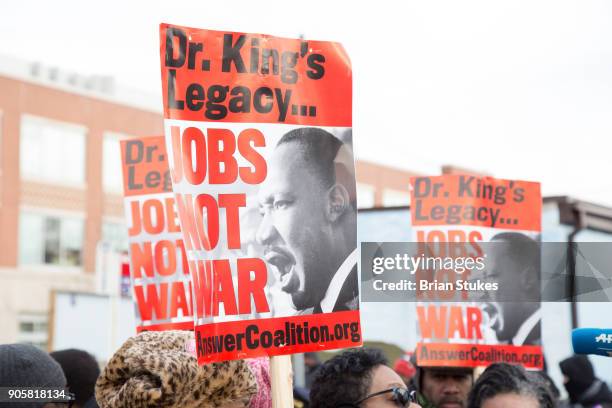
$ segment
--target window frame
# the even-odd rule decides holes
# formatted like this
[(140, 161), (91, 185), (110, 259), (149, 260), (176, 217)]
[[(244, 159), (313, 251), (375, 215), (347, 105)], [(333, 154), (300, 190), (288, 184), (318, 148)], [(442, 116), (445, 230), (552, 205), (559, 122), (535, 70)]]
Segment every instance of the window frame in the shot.
[(410, 191), (408, 190), (408, 186), (406, 186), (406, 190), (401, 190), (390, 188), (384, 188), (382, 194), (382, 203), (383, 207), (397, 207), (410, 206)]
[[(84, 212), (29, 206), (19, 206), (19, 224), (18, 251), (18, 264), (20, 268), (42, 271), (57, 272), (82, 273), (84, 269), (84, 254), (86, 246), (86, 220), (87, 216)], [(81, 261), (80, 265), (65, 265), (41, 262), (43, 263), (24, 263), (21, 258), (21, 218), (24, 213), (45, 217), (60, 218), (60, 232), (61, 230), (61, 218), (68, 218), (75, 219), (82, 222), (83, 226), (83, 230), (81, 252)], [(60, 252), (62, 248), (61, 239), (60, 241)], [(41, 239), (45, 239), (44, 235)]]
[[(121, 167), (121, 149), (120, 142), (123, 140), (127, 140), (131, 138), (129, 135), (123, 133), (111, 131), (103, 131), (102, 136), (102, 146), (101, 151), (102, 155), (101, 162), (101, 180), (102, 190), (104, 194), (123, 195), (123, 171)], [(110, 139), (114, 139), (118, 143), (119, 149), (119, 164), (120, 180), (121, 182), (117, 188), (114, 188), (105, 184), (105, 170), (106, 166), (104, 145), (105, 141)]]
[[(28, 312), (20, 312), (16, 320), (17, 328), (17, 342), (23, 343), (32, 344), (45, 350), (48, 346), (49, 342), (49, 326), (50, 322), (48, 314), (44, 313)], [(34, 329), (38, 325), (45, 323), (46, 327), (44, 331), (38, 331), (32, 330), (32, 332), (28, 332), (22, 331), (22, 324), (32, 323)], [(45, 346), (38, 346), (40, 342)]]
[[(376, 208), (376, 186), (371, 184), (357, 181), (356, 184), (356, 192), (357, 206), (358, 210), (372, 208)], [(366, 193), (371, 196), (371, 204), (364, 205), (363, 200), (363, 194)], [(360, 195), (362, 199), (360, 201)]]
[[(63, 121), (27, 113), (20, 114), (19, 131), (19, 169), (21, 181), (31, 182), (72, 188), (87, 189), (87, 150), (89, 130), (85, 125)], [(82, 133), (83, 141), (83, 150), (82, 154), (83, 168), (82, 180), (78, 181), (71, 181), (60, 178), (46, 178), (39, 175), (28, 174), (24, 172), (22, 166), (23, 131), (24, 123), (28, 121), (39, 124), (62, 127), (70, 129), (76, 132)]]
[(104, 240), (103, 233), (103, 229), (105, 224), (117, 224), (121, 229), (121, 227), (125, 228), (126, 248), (120, 248), (113, 246), (114, 249), (121, 251), (129, 251), (129, 242), (128, 227), (126, 222), (123, 217), (108, 216), (103, 216), (100, 225), (100, 235), (99, 242), (109, 242)]

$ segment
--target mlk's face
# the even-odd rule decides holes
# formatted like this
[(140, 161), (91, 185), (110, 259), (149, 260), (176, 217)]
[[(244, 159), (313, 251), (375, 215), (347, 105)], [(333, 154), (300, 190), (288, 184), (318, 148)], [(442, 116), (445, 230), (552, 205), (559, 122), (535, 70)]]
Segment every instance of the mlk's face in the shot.
[(512, 251), (512, 247), (510, 243), (499, 240), (493, 240), (487, 250), (486, 271), (487, 280), (491, 282), (498, 282), (498, 290), (489, 293), (494, 300), (503, 302), (522, 301), (535, 302), (539, 301), (539, 271), (537, 265), (540, 259), (531, 259), (529, 254)]
[(492, 326), (495, 330), (498, 337), (503, 337), (499, 340), (504, 340), (513, 336), (515, 327), (510, 327), (509, 321), (512, 313), (511, 309), (505, 301), (511, 299), (513, 294), (518, 297), (516, 284), (520, 281), (515, 271), (514, 275), (503, 252), (507, 250), (501, 242), (492, 240), (495, 244), (489, 246), (487, 253), (486, 268), (486, 280), (492, 283), (498, 283), (498, 290), (492, 290), (488, 291), (488, 295), (491, 302), (488, 307), (491, 319), (493, 319)]
[(334, 273), (331, 260), (333, 251), (332, 226), (326, 214), (328, 205), (327, 192), (312, 170), (308, 168), (296, 144), (290, 142), (277, 147), (268, 163), (268, 174), (261, 186), (258, 195), (261, 213), (263, 218), (257, 232), (257, 241), (264, 246), (264, 259), (278, 271), (282, 290), (290, 294), (295, 307), (300, 310), (315, 306), (323, 297)]
[[(515, 262), (507, 255), (509, 251), (508, 245), (502, 241), (491, 241), (495, 243), (490, 246), (487, 252), (486, 271), (486, 279), (491, 282), (497, 282), (499, 290), (489, 292), (491, 302), (490, 307), (493, 318), (497, 320), (493, 325), (499, 340), (507, 340), (513, 337), (526, 318), (539, 307), (539, 303), (534, 302), (534, 277), (534, 271), (520, 262)], [(535, 290), (539, 290), (536, 285)]]
[(512, 300), (515, 297), (519, 297), (525, 289), (521, 287), (521, 282), (520, 275), (523, 271), (513, 269), (513, 264), (504, 253), (508, 251), (508, 246), (499, 241), (491, 241), (494, 243), (489, 247), (486, 265), (486, 275), (488, 282), (498, 282), (498, 291), (493, 290), (488, 293), (493, 300), (500, 302)]

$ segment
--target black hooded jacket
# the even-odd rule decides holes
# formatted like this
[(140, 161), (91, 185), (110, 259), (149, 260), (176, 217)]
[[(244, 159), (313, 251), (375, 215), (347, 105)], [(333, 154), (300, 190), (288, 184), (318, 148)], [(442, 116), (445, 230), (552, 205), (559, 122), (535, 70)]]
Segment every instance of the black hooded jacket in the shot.
[(592, 365), (586, 356), (576, 355), (561, 361), (559, 365), (562, 372), (569, 380), (564, 384), (570, 399), (570, 403), (587, 408), (592, 408), (600, 406), (603, 408), (612, 408), (612, 393), (606, 384), (595, 377), (594, 371)]

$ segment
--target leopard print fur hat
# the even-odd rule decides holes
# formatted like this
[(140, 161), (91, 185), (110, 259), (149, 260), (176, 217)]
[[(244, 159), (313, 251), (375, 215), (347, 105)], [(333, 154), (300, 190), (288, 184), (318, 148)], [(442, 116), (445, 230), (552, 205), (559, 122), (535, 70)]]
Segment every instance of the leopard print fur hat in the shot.
[(199, 366), (195, 357), (186, 349), (186, 345), (194, 343), (194, 332), (178, 331), (166, 331), (164, 332), (144, 332), (127, 340), (109, 361), (96, 383), (96, 400), (101, 408), (175, 407), (190, 408), (247, 407), (252, 397), (258, 391), (255, 377), (244, 360), (228, 361)]

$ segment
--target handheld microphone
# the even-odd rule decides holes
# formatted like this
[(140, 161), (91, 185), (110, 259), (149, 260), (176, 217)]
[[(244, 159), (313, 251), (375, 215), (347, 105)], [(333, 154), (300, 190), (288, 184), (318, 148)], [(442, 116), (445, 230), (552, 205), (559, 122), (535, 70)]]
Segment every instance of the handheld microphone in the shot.
[(572, 330), (572, 341), (574, 352), (577, 354), (593, 354), (612, 357), (612, 329), (582, 328)]

